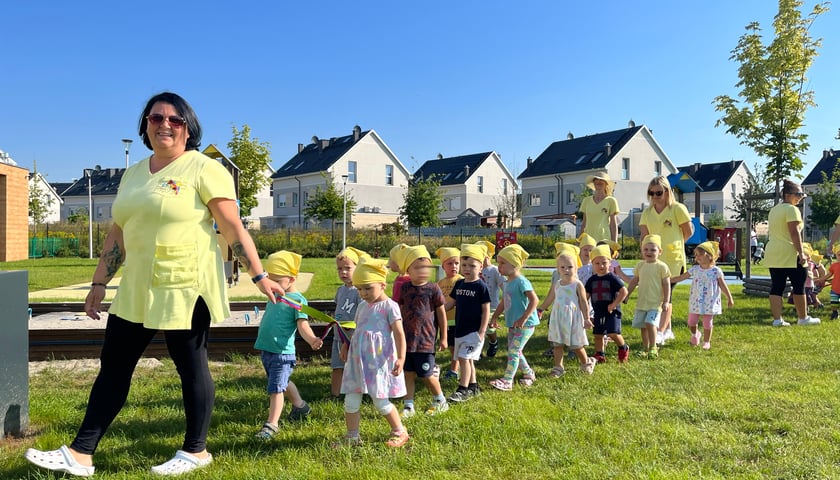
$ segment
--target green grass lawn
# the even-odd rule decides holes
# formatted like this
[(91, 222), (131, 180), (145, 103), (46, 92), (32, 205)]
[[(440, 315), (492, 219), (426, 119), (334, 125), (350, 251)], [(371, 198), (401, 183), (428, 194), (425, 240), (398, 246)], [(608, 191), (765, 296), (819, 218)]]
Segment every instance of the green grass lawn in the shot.
[[(840, 350), (840, 321), (812, 327), (771, 328), (767, 299), (743, 296), (740, 285), (732, 287), (737, 305), (717, 318), (710, 352), (689, 346), (686, 325), (688, 284), (677, 286), (674, 297), (676, 341), (663, 348), (659, 360), (641, 360), (631, 355), (628, 365), (616, 364), (614, 345), (608, 351), (608, 363), (597, 367), (593, 376), (581, 375), (576, 362), (567, 360), (567, 374), (561, 379), (548, 378), (552, 360), (540, 355), (547, 346), (545, 324), (541, 325), (525, 351), (539, 378), (532, 388), (515, 387), (510, 393), (493, 391), (486, 382), (503, 374), (505, 354), (478, 362), (483, 395), (434, 418), (420, 415), (405, 422), (412, 438), (406, 448), (393, 452), (383, 445), (389, 427), (368, 402), (363, 403), (361, 433), (366, 442), (361, 448), (330, 449), (330, 443), (344, 433), (343, 406), (328, 400), (329, 370), (326, 359), (300, 364), (292, 377), (314, 409), (310, 420), (301, 424), (282, 423), (281, 433), (267, 444), (252, 439), (267, 411), (264, 374), (257, 357), (237, 357), (212, 366), (218, 392), (208, 446), (217, 459), (211, 467), (184, 478), (223, 479), (276, 479), (323, 478), (385, 479), (398, 478), (448, 479), (651, 478), (657, 479), (706, 478), (805, 479), (840, 478), (840, 381), (835, 352)], [(98, 479), (149, 479), (148, 468), (169, 458), (181, 442), (183, 431), (180, 389), (172, 362), (164, 360), (162, 368), (138, 370), (127, 404), (101, 444), (95, 459)], [(71, 440), (81, 420), (94, 372), (55, 369), (30, 378), (30, 412), (33, 434), (25, 439), (0, 441), (0, 478), (60, 479), (28, 465), (21, 455), (30, 446), (53, 449)], [(628, 325), (635, 299), (625, 306), (624, 334), (633, 350), (639, 349), (639, 332)], [(541, 272), (534, 272), (535, 287), (542, 296), (549, 285)], [(418, 387), (418, 408), (431, 401), (427, 390)], [(444, 383), (445, 393), (451, 393), (455, 385)], [(792, 308), (785, 306), (788, 320), (793, 318)]]

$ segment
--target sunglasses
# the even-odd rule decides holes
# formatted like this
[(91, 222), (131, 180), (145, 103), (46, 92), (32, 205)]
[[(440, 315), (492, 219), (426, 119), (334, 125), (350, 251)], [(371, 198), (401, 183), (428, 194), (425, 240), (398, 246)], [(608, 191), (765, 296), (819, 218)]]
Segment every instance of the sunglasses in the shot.
[(791, 195), (794, 195), (798, 197), (807, 197), (807, 194), (803, 192), (792, 192)]
[(183, 117), (173, 115), (166, 117), (161, 114), (155, 113), (147, 115), (146, 120), (152, 125), (157, 125), (162, 124), (164, 120), (168, 120), (170, 126), (178, 128), (185, 126), (187, 122)]
[(663, 189), (659, 191), (649, 191), (647, 192), (648, 196), (654, 196), (661, 197), (664, 193)]

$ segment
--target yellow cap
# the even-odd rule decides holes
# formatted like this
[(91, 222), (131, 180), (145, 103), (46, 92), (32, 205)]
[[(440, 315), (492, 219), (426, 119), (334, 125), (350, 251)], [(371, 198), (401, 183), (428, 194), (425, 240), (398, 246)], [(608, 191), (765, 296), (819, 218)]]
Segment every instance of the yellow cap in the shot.
[(493, 243), (485, 240), (481, 240), (476, 242), (477, 245), (482, 245), (486, 248), (487, 254), (488, 257), (492, 257), (495, 253), (496, 247)]
[(431, 256), (427, 249), (424, 245), (418, 245), (416, 246), (409, 246), (403, 249), (398, 256), (400, 269), (402, 272), (406, 272), (411, 264), (416, 260), (422, 258), (427, 258), (431, 260)]
[(503, 248), (498, 254), (499, 257), (503, 258), (517, 268), (521, 268), (530, 254), (517, 244), (512, 244)]
[(643, 246), (647, 244), (652, 243), (654, 244), (661, 249), (661, 239), (660, 235), (652, 234), (648, 234), (650, 235), (645, 236), (641, 244)]
[(578, 241), (579, 247), (590, 246), (596, 246), (597, 242), (595, 238), (584, 232), (578, 237)]
[(594, 247), (590, 254), (590, 258), (594, 261), (597, 257), (606, 257), (608, 260), (612, 258), (612, 253), (608, 245), (599, 245)]
[(840, 242), (837, 243), (834, 243), (832, 246), (832, 252), (835, 256), (835, 258), (840, 251)]
[(270, 255), (267, 259), (265, 266), (266, 271), (270, 274), (282, 276), (289, 276), (296, 277), (298, 274), (301, 262), (301, 255), (289, 251), (281, 250)]
[(401, 243), (391, 248), (389, 252), (389, 260), (393, 261), (397, 266), (397, 268), (401, 268), (404, 250), (409, 246), (403, 243)]
[(455, 257), (460, 257), (461, 253), (459, 249), (452, 247), (441, 247), (436, 250), (435, 255), (437, 255), (441, 262), (444, 262), (450, 258)]
[(385, 283), (387, 274), (386, 260), (377, 259), (367, 256), (362, 256), (352, 275), (353, 284), (358, 287), (369, 284), (378, 283)]
[(819, 252), (815, 250), (810, 256), (811, 259), (814, 263), (819, 264), (823, 261), (824, 257), (823, 255), (819, 254)]
[(487, 248), (483, 245), (475, 244), (462, 244), (461, 246), (460, 253), (462, 257), (466, 257), (473, 258), (482, 263), (487, 256)]
[(806, 242), (803, 242), (802, 245), (803, 253), (810, 256), (813, 252), (813, 248), (810, 243)]
[(555, 250), (555, 258), (561, 255), (561, 254), (565, 254), (573, 258), (578, 268), (583, 264), (582, 263), (579, 257), (580, 251), (579, 247), (565, 242), (557, 242), (554, 244)]
[(708, 241), (698, 244), (694, 249), (700, 249), (708, 253), (713, 259), (717, 259), (720, 255), (719, 242), (713, 241)]
[(337, 258), (346, 258), (350, 260), (354, 263), (358, 264), (361, 257), (364, 256), (370, 256), (365, 252), (355, 248), (351, 246), (348, 246), (340, 252), (337, 256)]

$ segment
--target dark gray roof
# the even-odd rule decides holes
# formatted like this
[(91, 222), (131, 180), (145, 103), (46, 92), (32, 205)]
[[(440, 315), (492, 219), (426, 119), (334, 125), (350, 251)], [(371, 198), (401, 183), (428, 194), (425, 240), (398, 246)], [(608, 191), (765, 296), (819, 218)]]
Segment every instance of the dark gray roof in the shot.
[[(103, 169), (98, 167), (91, 170), (91, 195), (116, 195), (119, 184), (123, 174), (126, 168), (107, 168)], [(63, 197), (82, 196), (88, 196), (88, 190), (87, 177), (83, 176), (64, 191), (59, 194)]]
[(830, 178), (833, 170), (840, 168), (840, 152), (836, 152), (833, 150), (825, 150), (821, 159), (817, 164), (802, 182), (802, 185), (817, 185), (823, 182), (823, 172)]
[[(466, 180), (476, 172), (479, 166), (490, 156), (492, 152), (481, 153), (429, 160), (423, 163), (414, 174), (414, 178), (422, 178), (427, 179), (434, 175), (435, 179), (439, 181), (442, 186), (449, 185), (463, 184)], [(465, 167), (469, 168), (468, 175), (465, 175)]]
[[(604, 168), (614, 156), (644, 126), (635, 126), (629, 128), (564, 140), (555, 142), (548, 146), (517, 178), (521, 179), (577, 171)], [(605, 146), (610, 143), (610, 152), (608, 155)]]
[(63, 196), (65, 191), (71, 186), (73, 185), (73, 182), (50, 182), (51, 186), (59, 196)]
[(279, 168), (271, 177), (273, 179), (326, 171), (337, 161), (357, 142), (366, 136), (370, 131), (360, 132), (359, 139), (354, 141), (354, 135), (321, 139), (308, 145)]
[(736, 170), (743, 164), (743, 160), (734, 160), (726, 162), (709, 164), (696, 164), (688, 166), (678, 167), (678, 171), (687, 173), (692, 177), (701, 188), (703, 192), (718, 191), (722, 191), (729, 183)]

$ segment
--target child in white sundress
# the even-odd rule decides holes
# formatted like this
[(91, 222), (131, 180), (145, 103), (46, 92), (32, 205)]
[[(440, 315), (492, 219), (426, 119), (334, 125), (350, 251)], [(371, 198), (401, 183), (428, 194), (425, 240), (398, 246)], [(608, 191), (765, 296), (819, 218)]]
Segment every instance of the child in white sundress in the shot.
[(356, 329), (350, 341), (350, 346), (342, 345), (340, 354), (345, 363), (340, 392), (345, 395), (344, 407), (347, 432), (341, 441), (333, 443), (334, 448), (344, 445), (354, 446), (361, 444), (360, 431), (360, 408), (364, 394), (368, 394), (379, 413), (385, 417), (391, 428), (390, 437), (386, 445), (394, 448), (401, 447), (408, 441), (409, 436), (401, 421), (400, 414), (388, 398), (404, 397), (406, 390), (403, 368), (406, 352), (406, 345), (399, 305), (385, 294), (386, 262), (363, 256), (357, 266), (352, 277), (363, 303), (357, 307)]
[(551, 377), (558, 378), (566, 372), (563, 363), (566, 346), (576, 355), (580, 363), (581, 371), (587, 374), (592, 374), (596, 363), (595, 359), (588, 357), (584, 347), (588, 345), (588, 341), (585, 329), (593, 326), (589, 314), (589, 306), (583, 284), (577, 279), (577, 259), (571, 253), (561, 253), (557, 258), (557, 269), (560, 277), (538, 308), (541, 310), (552, 304), (549, 321), (548, 338), (553, 347), (554, 366), (551, 372)]
[(702, 348), (708, 351), (711, 347), (710, 343), (713, 326), (713, 316), (722, 313), (721, 292), (725, 293), (728, 301), (728, 307), (732, 307), (734, 303), (732, 295), (725, 282), (722, 270), (714, 264), (719, 254), (718, 242), (708, 241), (700, 244), (694, 249), (696, 265), (690, 267), (688, 271), (678, 276), (672, 277), (671, 282), (678, 282), (690, 277), (692, 280), (689, 297), (689, 313), (687, 322), (691, 332), (690, 341), (691, 346), (698, 346), (700, 339), (698, 325), (701, 318), (703, 323), (703, 341)]

